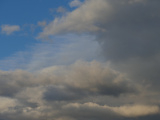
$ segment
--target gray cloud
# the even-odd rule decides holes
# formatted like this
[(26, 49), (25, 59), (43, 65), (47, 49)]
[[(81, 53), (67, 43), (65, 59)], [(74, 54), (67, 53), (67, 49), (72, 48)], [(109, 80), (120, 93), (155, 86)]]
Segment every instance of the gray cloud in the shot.
[(102, 48), (102, 52), (106, 59), (106, 61), (110, 61), (110, 62), (115, 69), (125, 72), (129, 75), (131, 79), (139, 81), (145, 81), (151, 84), (157, 85), (159, 77), (158, 72), (160, 67), (159, 64), (159, 58), (160, 50), (158, 45), (160, 44), (159, 41), (160, 36), (159, 33), (160, 29), (159, 25), (160, 17), (159, 12), (159, 8), (160, 2), (156, 0), (155, 1), (145, 0), (123, 0), (119, 1), (105, 0), (86, 0), (82, 5), (67, 15), (60, 18), (56, 18), (49, 24), (44, 28), (43, 32), (39, 34), (39, 38), (42, 38), (46, 36), (50, 36), (60, 34), (65, 34), (72, 33), (79, 34), (88, 33), (94, 35)]
[(41, 27), (45, 27), (47, 23), (45, 22), (47, 21), (40, 21), (36, 24)]
[(114, 120), (145, 120), (153, 119), (158, 120), (160, 112), (159, 109), (160, 100), (159, 95), (159, 65), (159, 55), (160, 51), (159, 46), (159, 24), (160, 16), (158, 12), (160, 2), (157, 0), (153, 1), (147, 0), (123, 0), (119, 1), (107, 0), (86, 0), (83, 4), (65, 16), (59, 18), (55, 18), (51, 23), (44, 27), (43, 32), (39, 34), (39, 38), (44, 38), (49, 36), (72, 33), (81, 35), (88, 34), (94, 35), (99, 43), (102, 47), (103, 53), (107, 62), (103, 63), (95, 61), (89, 62), (79, 61), (74, 64), (66, 65), (56, 65), (39, 70), (32, 73), (20, 70), (4, 72), (5, 71), (0, 71), (0, 94), (3, 105), (0, 105), (0, 117), (8, 120), (21, 119), (42, 120), (46, 119), (51, 120), (54, 118), (56, 120), (107, 120), (105, 119)]
[(66, 88), (63, 86), (57, 86), (59, 87), (55, 86), (49, 86), (44, 94), (44, 99), (48, 101), (64, 101), (75, 100), (83, 98), (81, 97), (86, 97), (84, 90), (82, 93), (82, 90), (73, 88)]
[[(149, 115), (155, 114), (159, 113), (159, 107), (157, 106), (138, 105), (126, 106), (128, 105), (124, 106), (116, 107), (112, 107), (104, 105), (99, 105), (95, 103), (91, 103), (92, 102), (88, 103), (81, 104), (77, 103), (74, 103), (68, 104), (64, 106), (64, 109), (75, 110), (75, 109), (78, 111), (74, 111), (73, 115), (75, 114), (79, 114), (79, 113), (83, 115), (83, 114), (87, 115), (96, 117), (97, 114), (91, 114), (94, 113), (99, 112), (98, 116), (100, 113), (101, 115), (97, 117), (101, 118), (102, 117), (104, 119), (106, 115), (106, 114), (112, 114), (109, 116), (115, 115), (115, 117), (121, 115), (125, 117), (135, 117)], [(90, 115), (89, 113), (88, 115), (89, 111), (91, 112)], [(87, 114), (85, 114), (86, 112)]]
[[(121, 73), (115, 71), (107, 67), (106, 63), (103, 64), (95, 61), (89, 62), (79, 61), (74, 64), (66, 66), (54, 66), (40, 70), (35, 73), (32, 73), (20, 70), (14, 71), (0, 71), (0, 85), (1, 97), (5, 98), (6, 102), (10, 102), (11, 104), (6, 103), (6, 107), (4, 103), (4, 107), (5, 112), (0, 112), (0, 116), (7, 116), (6, 119), (33, 119), (33, 120), (53, 117), (59, 119), (64, 119), (70, 118), (81, 119), (80, 115), (84, 112), (78, 113), (77, 118), (72, 113), (68, 108), (63, 109), (63, 106), (68, 106), (68, 104), (73, 104), (73, 102), (77, 102), (79, 104), (94, 101), (89, 98), (95, 97), (99, 97), (101, 96), (106, 97), (110, 97), (113, 99), (118, 99), (122, 96), (135, 95), (139, 95), (135, 92), (140, 91), (137, 85), (133, 83), (129, 80)], [(100, 116), (105, 114), (98, 112), (92, 117), (91, 112), (92, 114), (91, 108), (87, 108), (86, 115), (83, 117), (86, 119)], [(108, 109), (109, 113), (118, 114)], [(101, 103), (101, 99), (98, 98), (99, 102)], [(102, 109), (98, 109), (103, 112), (103, 107)]]
[(97, 32), (98, 37), (97, 39), (102, 45), (106, 55), (108, 59), (115, 60), (123, 60), (134, 57), (149, 57), (154, 55), (159, 51), (158, 47), (159, 39), (158, 41), (159, 35), (159, 24), (160, 16), (158, 12), (159, 10), (159, 2), (157, 1), (151, 2), (147, 0), (141, 1), (129, 0), (131, 1), (125, 0), (120, 1), (100, 0), (99, 1), (93, 0), (88, 0), (77, 9), (70, 13), (65, 17), (60, 18), (56, 18), (53, 22), (46, 26), (44, 30), (39, 36), (45, 36), (57, 34), (75, 32), (79, 33), (88, 32)]
[[(96, 90), (95, 87), (94, 80), (92, 77), (92, 82), (85, 82), (86, 84), (76, 83), (77, 87), (81, 89), (79, 86), (83, 86), (82, 89), (89, 90), (89, 94), (93, 96), (93, 91), (101, 95), (100, 97), (104, 95), (119, 96), (116, 102), (110, 97), (109, 99), (115, 102), (107, 102), (114, 105), (118, 103), (119, 107), (112, 107), (109, 109), (113, 112), (108, 111), (106, 112), (111, 114), (111, 118), (108, 118), (112, 120), (118, 119), (112, 116), (112, 114), (120, 116), (119, 119), (126, 120), (132, 120), (136, 119), (140, 120), (147, 119), (159, 119), (159, 101), (156, 96), (159, 94), (159, 81), (160, 77), (159, 72), (160, 69), (159, 62), (160, 49), (158, 45), (160, 44), (159, 40), (160, 36), (159, 32), (160, 30), (159, 24), (160, 18), (159, 9), (160, 2), (157, 0), (153, 1), (147, 0), (123, 0), (119, 1), (107, 0), (86, 0), (83, 4), (76, 9), (66, 15), (59, 18), (56, 18), (49, 24), (44, 29), (38, 36), (40, 38), (50, 37), (54, 35), (68, 34), (71, 33), (83, 35), (84, 33), (89, 34), (95, 36), (101, 47), (103, 55), (106, 61), (108, 61), (111, 68), (122, 72), (134, 83), (145, 86), (143, 88), (139, 88), (142, 93), (135, 95), (123, 95), (127, 91), (134, 92), (130, 87), (124, 87), (130, 84), (125, 85), (122, 81), (119, 85), (113, 84), (113, 78), (105, 84), (105, 82), (101, 84), (96, 84)], [(72, 106), (71, 110), (78, 110), (73, 114), (74, 118), (79, 115), (79, 119), (107, 119), (102, 117), (102, 111), (94, 116), (88, 111), (84, 112), (87, 108), (80, 110), (83, 104), (77, 103), (75, 108)], [(137, 105), (120, 105), (120, 100), (124, 100), (123, 104), (130, 103), (137, 103)], [(106, 99), (102, 97), (104, 100), (103, 102), (96, 98), (99, 104), (105, 103)], [(83, 79), (84, 75), (80, 75), (79, 78)], [(82, 114), (87, 115), (83, 118), (81, 118)], [(91, 86), (84, 86), (88, 83)], [(104, 76), (102, 74), (98, 73), (100, 76)], [(94, 112), (92, 111), (91, 113), (95, 113), (98, 111)], [(85, 71), (86, 67), (82, 70)], [(88, 74), (91, 73), (84, 72)], [(90, 79), (87, 75), (86, 77)], [(50, 96), (54, 96), (53, 94)], [(152, 111), (154, 115), (152, 115)], [(92, 76), (97, 77), (93, 75)]]

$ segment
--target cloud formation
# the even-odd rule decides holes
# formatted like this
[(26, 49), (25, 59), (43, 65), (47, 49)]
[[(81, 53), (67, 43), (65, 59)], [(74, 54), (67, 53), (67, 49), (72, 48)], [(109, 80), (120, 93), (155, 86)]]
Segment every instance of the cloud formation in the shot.
[(1, 28), (1, 32), (4, 34), (9, 35), (17, 31), (20, 31), (20, 26), (16, 25), (2, 25)]
[[(160, 77), (159, 73), (160, 69), (159, 62), (160, 61), (159, 34), (160, 29), (159, 24), (160, 16), (158, 11), (160, 3), (158, 0), (153, 1), (147, 0), (85, 0), (80, 6), (60, 17), (55, 18), (54, 20), (47, 25), (44, 23), (39, 23), (40, 26), (44, 24), (44, 28), (38, 37), (42, 39), (49, 37), (53, 39), (58, 35), (71, 35), (69, 39), (71, 39), (73, 34), (81, 36), (88, 34), (94, 37), (79, 37), (79, 39), (75, 39), (66, 45), (62, 46), (64, 48), (58, 55), (57, 59), (52, 59), (57, 64), (45, 66), (51, 61), (45, 60), (43, 61), (44, 56), (52, 55), (46, 51), (36, 52), (29, 69), (32, 73), (24, 70), (6, 71), (0, 71), (0, 95), (4, 105), (0, 110), (0, 118), (11, 120), (29, 119), (34, 120), (42, 120), (46, 119), (51, 120), (106, 120), (106, 119), (113, 120), (145, 120), (152, 119), (156, 120), (160, 119), (160, 111), (159, 106), (160, 102), (159, 81)], [(97, 61), (92, 59), (97, 59), (95, 55), (96, 53), (95, 48), (101, 49), (102, 53), (104, 57), (103, 62)], [(71, 6), (77, 6), (77, 1), (75, 0), (70, 3)], [(102, 48), (97, 47), (97, 41)], [(96, 40), (96, 43), (90, 42)], [(76, 61), (81, 58), (83, 60)], [(48, 49), (48, 45), (47, 47), (43, 49)], [(53, 52), (55, 49), (51, 49)]]
[[(126, 78), (123, 74), (113, 70), (107, 67), (105, 62), (104, 64), (95, 61), (91, 62), (78, 61), (74, 64), (66, 66), (54, 66), (35, 72), (37, 73), (32, 73), (20, 70), (12, 71), (0, 71), (0, 91), (1, 91), (0, 95), (5, 101), (1, 107), (5, 106), (4, 107), (3, 111), (0, 111), (0, 116), (9, 116), (5, 119), (17, 119), (23, 118), (30, 119), (39, 119), (45, 117), (50, 118), (48, 117), (53, 117), (59, 119), (59, 117), (71, 118), (78, 119), (82, 119), (78, 114), (82, 115), (83, 112), (78, 113), (81, 108), (86, 107), (86, 119), (93, 116), (91, 114), (93, 110), (91, 110), (93, 105), (93, 107), (96, 107), (101, 111), (105, 110), (104, 114), (108, 111), (113, 114), (117, 114), (121, 116), (126, 116), (130, 113), (126, 113), (127, 115), (124, 115), (125, 113), (119, 113), (119, 109), (110, 107), (104, 107), (100, 105), (102, 99), (98, 99), (100, 103), (90, 103), (88, 103), (94, 101), (89, 98), (100, 97), (110, 97), (114, 99), (117, 99), (122, 96), (138, 95), (140, 91), (138, 86)], [(135, 116), (147, 115), (152, 114), (156, 114), (159, 108), (153, 106), (148, 112), (136, 114)], [(76, 105), (80, 106), (75, 112), (78, 112), (74, 114), (70, 109)], [(104, 119), (103, 117), (104, 116), (100, 117), (102, 113), (99, 112), (94, 115)], [(17, 115), (20, 111), (21, 115)], [(11, 115), (17, 116), (15, 118)], [(122, 107), (121, 109), (127, 110)], [(7, 101), (11, 104), (6, 103)], [(97, 109), (95, 108), (95, 113)]]
[(73, 0), (73, 1), (69, 3), (70, 7), (77, 7), (81, 5), (83, 3), (79, 0)]
[[(144, 85), (144, 89), (139, 88), (142, 93), (134, 96), (129, 96), (127, 95), (126, 99), (121, 97), (124, 93), (127, 94), (126, 90), (135, 93), (130, 89), (126, 88), (127, 85), (122, 85), (123, 89), (122, 90), (119, 83), (117, 87), (111, 81), (111, 84), (108, 80), (108, 84), (97, 84), (96, 93), (103, 95), (112, 96), (118, 96), (119, 99), (124, 100), (128, 103), (135, 103), (134, 105), (122, 104), (120, 106), (120, 100), (116, 101), (119, 106), (108, 107), (110, 106), (108, 104), (107, 113), (113, 112), (109, 115), (109, 119), (114, 120), (113, 113), (122, 117), (118, 118), (123, 120), (127, 119), (130, 120), (132, 117), (139, 117), (136, 119), (140, 120), (152, 118), (157, 119), (159, 118), (159, 101), (155, 95), (159, 94), (159, 81), (160, 77), (159, 72), (160, 68), (159, 64), (160, 56), (160, 49), (158, 45), (160, 44), (159, 40), (160, 36), (159, 32), (160, 30), (159, 24), (160, 16), (158, 12), (160, 9), (159, 7), (160, 3), (159, 1), (142, 0), (122, 0), (118, 1), (108, 0), (86, 0), (78, 7), (74, 10), (61, 17), (56, 18), (45, 27), (38, 37), (40, 38), (51, 37), (55, 35), (70, 34), (70, 33), (79, 35), (88, 34), (93, 35), (99, 43), (101, 47), (102, 53), (105, 58), (105, 61), (109, 62), (111, 68), (121, 72), (125, 73), (126, 77), (132, 81), (132, 82), (140, 85)], [(82, 107), (82, 111), (80, 109), (75, 116), (82, 116), (82, 114), (88, 113), (85, 118), (95, 119), (99, 119), (103, 112), (101, 111), (98, 116), (92, 114), (88, 114), (91, 112), (82, 112), (86, 109)], [(71, 102), (72, 107), (71, 110), (79, 109), (83, 105), (87, 106), (88, 104), (84, 103), (84, 104), (79, 103), (73, 104)], [(51, 89), (57, 91), (57, 87), (56, 89), (53, 85), (46, 93), (46, 99), (49, 99), (48, 95), (55, 95), (48, 91)], [(89, 89), (91, 87), (87, 86), (88, 90), (90, 95), (94, 95), (95, 89)], [(61, 89), (58, 93), (63, 95), (56, 99), (60, 99), (65, 98), (66, 93), (62, 92), (61, 93)], [(92, 77), (92, 82), (85, 83), (94, 88), (94, 80)], [(73, 90), (67, 99), (74, 98), (73, 96), (76, 96)], [(78, 94), (84, 96), (87, 94), (82, 91)], [(77, 83), (85, 89), (85, 84)], [(70, 89), (62, 88), (66, 91), (70, 91)], [(78, 76), (83, 79), (82, 75)], [(147, 103), (145, 99), (149, 99)], [(105, 103), (101, 101), (100, 104)], [(100, 76), (104, 76), (101, 73)], [(56, 98), (50, 98), (54, 100)], [(92, 111), (91, 113), (97, 113)], [(90, 73), (84, 72), (88, 74)], [(96, 76), (92, 75), (96, 78)]]
[[(157, 106), (140, 105), (136, 105), (128, 106), (129, 105), (117, 107), (112, 107), (105, 105), (101, 106), (103, 105), (97, 105), (99, 104), (89, 102), (89, 103), (80, 104), (78, 103), (73, 103), (65, 105), (64, 108), (71, 109), (69, 110), (76, 109), (75, 113), (73, 114), (77, 114), (82, 112), (83, 115), (86, 111), (88, 111), (86, 112), (90, 111), (91, 113), (94, 112), (99, 112), (100, 114), (104, 114), (103, 118), (104, 117), (105, 119), (105, 114), (109, 114), (109, 112), (114, 115), (114, 114), (118, 116), (118, 115), (122, 116), (121, 115), (125, 117), (136, 117), (148, 115), (156, 114), (160, 112), (159, 107)], [(92, 114), (90, 116), (94, 115), (96, 114)], [(85, 111), (83, 110), (87, 110)]]
[[(105, 0), (86, 0), (82, 5), (73, 11), (72, 11), (66, 15), (59, 18), (56, 18), (49, 24), (44, 29), (39, 35), (39, 38), (43, 38), (59, 34), (66, 34), (70, 33), (81, 34), (88, 33), (95, 36), (97, 40), (101, 46), (103, 55), (105, 56), (106, 60), (111, 62), (115, 69), (124, 71), (125, 72), (138, 81), (143, 80), (149, 82), (153, 81), (157, 85), (158, 80), (160, 77), (157, 73), (158, 73), (160, 67), (159, 64), (159, 57), (160, 51), (159, 46), (159, 37), (160, 39), (159, 30), (159, 24), (160, 16), (158, 12), (159, 10), (159, 1), (152, 2), (148, 0), (123, 0), (119, 1)], [(150, 77), (154, 75), (156, 77)], [(128, 69), (133, 68), (130, 70)]]
[[(94, 0), (90, 0), (88, 1), (87, 1), (83, 4), (77, 9), (72, 12), (68, 13), (67, 16), (65, 16), (61, 18), (55, 18), (49, 25), (45, 27), (42, 33), (40, 33), (39, 38), (44, 38), (51, 35), (65, 33), (77, 33), (90, 32), (90, 31), (94, 32), (99, 31), (103, 31), (104, 29), (100, 27), (99, 27), (97, 23), (103, 23), (106, 19), (105, 17), (108, 17), (110, 13), (111, 9), (109, 3), (103, 0), (98, 0), (100, 1)], [(102, 19), (102, 13), (104, 16)]]
[(64, 7), (58, 7), (56, 11), (59, 13), (63, 13), (67, 11), (66, 10)]

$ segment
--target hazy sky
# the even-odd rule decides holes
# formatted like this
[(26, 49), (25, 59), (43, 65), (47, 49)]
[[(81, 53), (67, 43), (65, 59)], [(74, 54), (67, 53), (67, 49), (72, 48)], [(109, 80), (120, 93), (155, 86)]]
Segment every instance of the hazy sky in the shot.
[(0, 0), (0, 91), (0, 120), (78, 120), (160, 120), (160, 92), (159, 83), (160, 77), (159, 73), (160, 69), (160, 12), (160, 0)]

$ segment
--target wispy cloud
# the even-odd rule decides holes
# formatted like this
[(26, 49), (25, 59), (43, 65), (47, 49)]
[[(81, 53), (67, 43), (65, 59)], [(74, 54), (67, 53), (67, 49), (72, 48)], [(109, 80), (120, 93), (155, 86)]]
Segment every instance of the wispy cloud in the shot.
[(47, 21), (40, 21), (36, 24), (41, 27), (45, 27), (47, 23), (45, 22)]
[(97, 41), (94, 41), (95, 37), (87, 35), (80, 36), (78, 35), (65, 35), (63, 36), (55, 36), (51, 39), (53, 39), (53, 41), (38, 43), (40, 44), (36, 44), (26, 49), (28, 50), (24, 51), (23, 51), (15, 53), (11, 56), (3, 59), (4, 60), (0, 60), (0, 68), (4, 70), (10, 70), (19, 69), (17, 68), (25, 69), (31, 71), (33, 71), (45, 68), (46, 67), (54, 65), (64, 65), (71, 64), (78, 60), (92, 61), (93, 59), (97, 60), (101, 60), (100, 54), (100, 47)]
[(2, 25), (1, 28), (1, 32), (4, 34), (9, 35), (17, 31), (20, 31), (20, 26), (16, 25)]
[(80, 0), (74, 0), (69, 3), (70, 7), (77, 7), (83, 4), (82, 3)]
[(59, 13), (63, 13), (67, 11), (64, 7), (60, 6), (62, 7), (58, 7), (56, 11)]

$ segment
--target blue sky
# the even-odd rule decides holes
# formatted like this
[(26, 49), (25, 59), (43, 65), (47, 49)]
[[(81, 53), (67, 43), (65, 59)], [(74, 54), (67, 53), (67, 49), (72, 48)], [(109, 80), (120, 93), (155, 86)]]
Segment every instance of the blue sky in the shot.
[[(19, 64), (24, 63), (28, 63), (32, 57), (30, 53), (32, 53), (35, 46), (36, 47), (40, 44), (45, 45), (50, 43), (54, 41), (54, 44), (52, 43), (54, 49), (54, 46), (58, 52), (60, 48), (55, 45), (62, 43), (62, 44), (67, 41), (65, 37), (60, 38), (60, 37), (56, 38), (53, 37), (51, 41), (46, 40), (42, 41), (41, 40), (36, 38), (38, 35), (43, 29), (43, 27), (38, 23), (42, 22), (46, 22), (44, 23), (46, 24), (50, 22), (56, 17), (61, 16), (66, 12), (68, 12), (76, 8), (70, 7), (69, 4), (72, 1), (66, 0), (61, 1), (59, 0), (48, 0), (44, 2), (44, 0), (37, 0), (33, 1), (29, 0), (25, 1), (19, 0), (12, 1), (8, 0), (2, 0), (0, 3), (0, 16), (3, 16), (0, 21), (1, 31), (0, 38), (1, 42), (0, 47), (0, 59), (1, 69), (5, 69), (6, 70), (19, 68)], [(5, 25), (12, 26), (18, 26), (20, 30), (14, 30), (10, 32), (12, 33), (7, 34), (6, 31), (4, 33), (1, 27)], [(25, 60), (20, 58), (23, 56), (21, 56), (17, 55), (21, 52), (27, 53), (28, 57), (24, 57), (29, 59)], [(6, 63), (6, 60), (7, 62), (9, 58), (9, 61), (13, 61), (13, 63)], [(21, 59), (21, 61), (17, 61), (17, 59)], [(16, 68), (11, 64), (15, 64)], [(58, 8), (63, 8), (61, 12), (61, 9)], [(10, 59), (12, 58), (13, 60)], [(4, 66), (6, 67), (1, 67)]]
[[(45, 21), (43, 20), (49, 21), (55, 18), (53, 17), (58, 15), (60, 14), (56, 12), (56, 9), (61, 6), (65, 7), (67, 9), (69, 8), (68, 1), (69, 0), (63, 0), (63, 2), (59, 0), (48, 0), (45, 2), (42, 0), (33, 0), (35, 1), (27, 0), (24, 1), (20, 0), (13, 0), (15, 1), (7, 0), (1, 0), (0, 3), (0, 14), (1, 18), (0, 21), (0, 25), (6, 25), (4, 24), (13, 25), (19, 25), (21, 29), (21, 30), (10, 35), (2, 34), (0, 36), (1, 43), (0, 46), (1, 51), (0, 58), (2, 59), (18, 51), (24, 50), (29, 46), (39, 42), (35, 38), (37, 34), (40, 30), (40, 28), (37, 28), (32, 34), (31, 30), (30, 25), (37, 25), (39, 21)], [(50, 10), (52, 9), (53, 11)]]
[(159, 33), (160, 29), (159, 25), (160, 17), (160, 0), (0, 0), (0, 119), (7, 120), (98, 120), (160, 120), (160, 73), (160, 35)]

